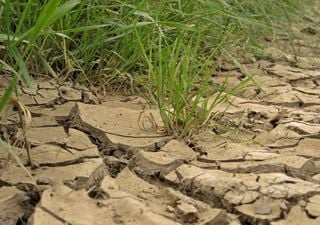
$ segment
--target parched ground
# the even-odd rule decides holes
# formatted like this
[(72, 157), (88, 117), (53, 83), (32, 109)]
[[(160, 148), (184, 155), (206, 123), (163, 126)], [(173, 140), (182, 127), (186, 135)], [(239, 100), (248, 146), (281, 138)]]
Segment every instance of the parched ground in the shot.
[[(234, 99), (219, 126), (197, 135), (186, 141), (164, 136), (161, 132), (161, 120), (157, 110), (147, 105), (144, 99), (134, 96), (109, 95), (99, 99), (89, 90), (79, 85), (61, 84), (57, 81), (35, 80), (33, 90), (21, 85), (21, 100), (31, 111), (33, 118), (31, 127), (26, 133), (31, 146), (31, 154), (34, 166), (31, 179), (7, 154), (0, 145), (0, 225), (24, 224), (35, 225), (119, 225), (177, 225), (182, 224), (207, 225), (320, 225), (320, 58), (313, 57), (320, 54), (320, 48), (317, 44), (320, 34), (310, 26), (302, 30), (293, 30), (295, 37), (292, 43), (298, 56), (294, 56), (289, 40), (277, 36), (275, 42), (265, 42), (269, 56), (262, 59), (244, 58), (245, 67), (241, 69), (227, 64), (222, 65), (222, 72), (213, 76), (213, 84), (220, 84), (228, 75), (231, 89), (247, 74), (253, 74), (256, 84), (249, 87)], [(22, 131), (16, 124), (16, 115), (2, 122), (0, 134), (11, 140), (17, 140), (14, 150), (26, 164), (27, 156), (21, 142)], [(220, 105), (214, 110), (223, 111), (227, 105)], [(0, 77), (0, 86), (6, 82), (7, 77)], [(311, 25), (319, 22), (306, 17)]]

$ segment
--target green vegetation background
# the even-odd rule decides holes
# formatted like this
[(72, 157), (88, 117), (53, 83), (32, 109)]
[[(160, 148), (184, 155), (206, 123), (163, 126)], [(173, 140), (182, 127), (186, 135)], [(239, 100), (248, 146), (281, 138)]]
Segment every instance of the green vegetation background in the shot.
[[(211, 112), (217, 104), (226, 100), (246, 85), (250, 80), (250, 74), (235, 90), (227, 91), (227, 81), (220, 87), (215, 89), (210, 85), (212, 72), (219, 67), (219, 61), (228, 60), (237, 64), (239, 53), (251, 52), (256, 55), (263, 54), (263, 49), (260, 44), (264, 37), (271, 37), (280, 32), (290, 36), (291, 22), (302, 14), (304, 5), (312, 4), (313, 0), (152, 0), (90, 0), (86, 1), (74, 0), (65, 1), (59, 0), (42, 1), (38, 0), (5, 0), (0, 2), (0, 42), (6, 49), (0, 61), (2, 73), (12, 74), (12, 79), (0, 101), (0, 112), (4, 109), (12, 95), (17, 95), (16, 85), (19, 80), (23, 80), (31, 87), (31, 75), (48, 74), (48, 79), (57, 78), (90, 84), (106, 85), (131, 91), (142, 91), (158, 105), (166, 128), (169, 133), (176, 133), (181, 136), (185, 136), (206, 125), (211, 118)], [(214, 100), (206, 98), (208, 91), (214, 96)], [(201, 83), (200, 88), (194, 90), (194, 83)]]

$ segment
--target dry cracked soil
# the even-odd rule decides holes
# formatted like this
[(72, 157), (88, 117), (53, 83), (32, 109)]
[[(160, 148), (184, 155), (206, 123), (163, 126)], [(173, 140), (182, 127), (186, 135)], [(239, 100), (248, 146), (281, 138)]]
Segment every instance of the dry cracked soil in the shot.
[[(239, 83), (246, 73), (254, 75), (255, 84), (247, 88), (235, 98), (217, 127), (195, 135), (187, 141), (165, 136), (161, 131), (161, 118), (156, 108), (147, 106), (145, 99), (135, 96), (109, 95), (99, 98), (85, 87), (49, 80), (34, 79), (33, 88), (20, 85), (21, 100), (32, 113), (32, 124), (26, 133), (33, 162), (32, 178), (0, 147), (0, 225), (26, 224), (33, 225), (183, 225), (320, 225), (320, 58), (313, 57), (320, 54), (320, 47), (314, 44), (320, 36), (317, 32), (305, 34), (307, 30), (296, 30), (294, 43), (296, 56), (290, 51), (288, 40), (278, 37), (276, 42), (266, 42), (268, 57), (255, 59), (243, 57), (244, 70), (227, 63), (221, 65), (222, 70), (213, 75), (213, 83), (218, 85), (228, 76), (230, 89)], [(22, 132), (17, 123), (17, 116), (13, 113), (1, 125), (0, 135), (17, 143), (14, 149), (23, 162), (27, 164), (27, 154), (23, 149)], [(224, 111), (226, 104), (216, 107), (215, 112)], [(0, 84), (7, 82), (9, 77), (2, 75)]]

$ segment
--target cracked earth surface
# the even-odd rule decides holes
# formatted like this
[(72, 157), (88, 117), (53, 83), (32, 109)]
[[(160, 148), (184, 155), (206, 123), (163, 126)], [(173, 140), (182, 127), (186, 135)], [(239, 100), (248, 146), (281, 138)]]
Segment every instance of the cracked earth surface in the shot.
[[(295, 43), (298, 55), (297, 62), (282, 38), (267, 48), (272, 60), (258, 59), (245, 62), (246, 73), (254, 74), (255, 85), (249, 87), (234, 99), (221, 121), (221, 125), (194, 136), (187, 141), (165, 136), (159, 128), (162, 124), (157, 108), (147, 107), (144, 99), (134, 96), (106, 96), (100, 99), (84, 87), (44, 80), (35, 80), (31, 89), (21, 85), (21, 100), (31, 111), (33, 118), (31, 127), (26, 134), (30, 143), (32, 160), (36, 168), (31, 171), (32, 179), (0, 148), (0, 224), (13, 225), (18, 224), (41, 225), (81, 225), (117, 224), (134, 225), (179, 225), (183, 224), (206, 225), (320, 225), (320, 215), (320, 59), (311, 56), (320, 52), (320, 48), (305, 42), (305, 37), (301, 38), (302, 33), (297, 31)], [(243, 78), (244, 73), (241, 69), (225, 64), (222, 71), (213, 75), (213, 84), (220, 84), (228, 75), (231, 88)], [(13, 115), (1, 125), (1, 135), (20, 143), (21, 129), (16, 125), (17, 118)], [(27, 155), (18, 143), (15, 150), (23, 162), (27, 164)], [(226, 105), (216, 107), (215, 112), (223, 112)], [(3, 76), (0, 83), (5, 83), (7, 78)], [(307, 39), (318, 38), (318, 34)]]

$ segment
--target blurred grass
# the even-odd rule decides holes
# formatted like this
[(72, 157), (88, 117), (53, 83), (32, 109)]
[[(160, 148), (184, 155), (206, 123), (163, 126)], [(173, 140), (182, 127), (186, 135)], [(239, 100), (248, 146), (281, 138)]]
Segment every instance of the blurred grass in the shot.
[[(263, 34), (269, 35), (279, 29), (282, 31), (284, 26), (289, 26), (289, 20), (296, 16), (306, 1), (298, 0), (220, 0), (216, 1), (206, 0), (165, 0), (155, 1), (149, 0), (137, 1), (133, 0), (123, 1), (112, 0), (68, 1), (69, 5), (77, 3), (77, 7), (60, 19), (58, 12), (50, 20), (50, 15), (61, 1), (50, 1), (46, 4), (49, 9), (44, 9), (43, 1), (35, 0), (26, 1), (6, 1), (1, 18), (10, 17), (7, 23), (0, 25), (0, 35), (9, 34), (18, 39), (16, 46), (24, 40), (30, 41), (24, 51), (32, 47), (33, 53), (29, 60), (33, 64), (34, 73), (41, 72), (50, 66), (57, 74), (80, 81), (97, 78), (106, 82), (117, 80), (122, 77), (128, 78), (127, 72), (131, 77), (144, 76), (148, 68), (138, 44), (134, 29), (138, 31), (143, 45), (148, 48), (157, 45), (159, 36), (155, 37), (154, 32), (161, 34), (163, 41), (169, 44), (175, 42), (177, 37), (183, 33), (183, 38), (179, 40), (187, 44), (192, 36), (197, 35), (201, 38), (202, 45), (199, 54), (211, 54), (211, 49), (216, 49), (215, 58), (221, 54), (220, 48), (226, 48), (231, 49), (236, 46), (246, 47), (250, 43), (256, 42)], [(43, 60), (42, 59), (48, 64), (42, 66)]]
[[(174, 133), (179, 127), (179, 133), (186, 135), (209, 119), (208, 110), (198, 108), (199, 103), (210, 88), (210, 76), (216, 67), (218, 58), (229, 58), (238, 65), (237, 58), (239, 48), (243, 53), (260, 50), (260, 42), (265, 36), (272, 37), (279, 32), (289, 34), (291, 22), (303, 12), (303, 6), (309, 4), (312, 0), (186, 0), (141, 0), (97, 0), (81, 1), (41, 0), (15, 1), (5, 0), (0, 2), (0, 19), (5, 22), (0, 24), (0, 42), (5, 45), (7, 54), (1, 61), (3, 66), (14, 76), (0, 103), (0, 112), (21, 78), (30, 85), (30, 74), (45, 74), (62, 79), (106, 85), (132, 90), (138, 88), (148, 92), (158, 104), (167, 130)], [(218, 102), (225, 101), (230, 93), (220, 96)], [(210, 92), (225, 92), (227, 83), (221, 88)], [(202, 81), (199, 89), (194, 91), (194, 85)]]

